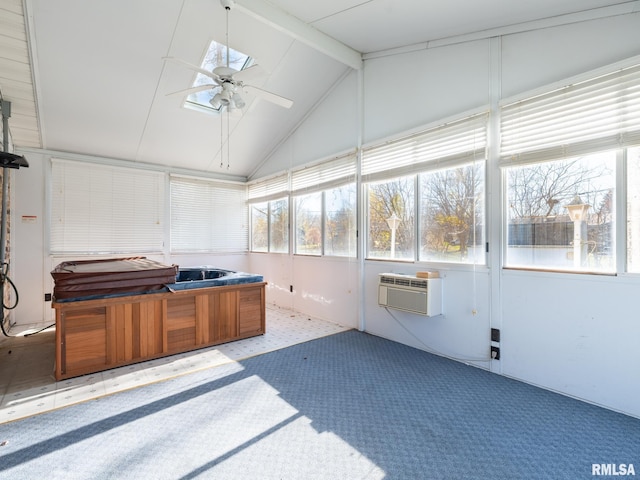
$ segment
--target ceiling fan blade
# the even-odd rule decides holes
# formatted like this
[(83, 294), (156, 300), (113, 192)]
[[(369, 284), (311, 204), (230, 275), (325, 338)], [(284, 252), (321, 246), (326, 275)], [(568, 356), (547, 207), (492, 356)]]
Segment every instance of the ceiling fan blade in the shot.
[(251, 85), (243, 85), (243, 88), (247, 89), (250, 93), (254, 93), (256, 95), (277, 105), (281, 106), (285, 108), (289, 108), (293, 105), (293, 101), (289, 99), (268, 91), (262, 89)]
[(233, 74), (233, 80), (243, 82), (253, 80), (261, 76), (265, 73), (263, 69), (257, 64), (255, 64), (247, 68), (239, 71)]
[(181, 90), (167, 94), (167, 96), (187, 95), (213, 89), (215, 88), (219, 88), (219, 85), (215, 84), (209, 84), (205, 85), (201, 85)]
[(163, 57), (163, 60), (178, 63), (188, 68), (211, 78), (217, 83), (220, 83), (221, 79), (218, 75), (214, 73), (175, 57)]

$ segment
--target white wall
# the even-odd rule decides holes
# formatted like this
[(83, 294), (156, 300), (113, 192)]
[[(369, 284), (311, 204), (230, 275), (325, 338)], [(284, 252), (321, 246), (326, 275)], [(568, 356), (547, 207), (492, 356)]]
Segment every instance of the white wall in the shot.
[[(490, 41), (484, 40), (455, 45), (445, 48), (430, 49), (386, 57), (372, 59), (365, 62), (364, 94), (364, 144), (374, 142), (390, 136), (489, 104), (489, 93)], [(456, 92), (452, 96), (443, 92)]]
[(11, 317), (11, 324), (43, 326), (53, 318), (53, 313), (49, 302), (44, 302), (44, 293), (48, 291), (48, 263), (44, 253), (48, 249), (45, 245), (46, 199), (46, 172), (48, 158), (37, 154), (26, 154), (29, 167), (14, 171), (12, 179), (11, 234), (10, 276), (19, 292), (19, 302)]
[[(326, 259), (302, 259), (295, 256), (251, 255), (251, 268), (268, 270), (273, 282), (270, 298), (274, 302), (349, 324), (363, 326), (365, 331), (426, 350), (430, 350), (511, 377), (631, 415), (640, 417), (640, 384), (637, 380), (640, 352), (636, 345), (640, 331), (634, 294), (640, 286), (640, 275), (613, 276), (564, 274), (507, 270), (501, 269), (501, 207), (500, 174), (494, 148), (488, 169), (487, 238), (491, 246), (487, 266), (452, 266), (363, 260), (358, 296), (363, 302), (358, 311), (342, 309), (354, 297), (338, 286), (345, 268)], [(363, 141), (365, 145), (491, 104), (496, 108), (497, 101), (611, 64), (640, 54), (640, 13), (516, 33), (493, 39), (485, 39), (367, 59), (364, 66), (362, 108), (364, 114)], [(377, 275), (384, 272), (411, 273), (425, 269), (438, 269), (443, 277), (444, 316), (425, 318), (397, 311), (389, 312), (377, 305)], [(278, 170), (325, 157), (328, 152), (344, 150), (345, 135), (335, 135), (335, 110), (319, 107), (274, 156)], [(286, 289), (290, 285), (305, 285), (321, 263), (322, 297), (329, 295), (334, 303), (306, 302)], [(491, 326), (501, 330), (501, 361), (489, 360)], [(357, 83), (344, 84), (355, 98), (359, 95)], [(327, 105), (338, 105), (337, 100), (329, 95)], [(357, 128), (353, 133), (353, 146), (357, 145)], [(335, 94), (344, 99), (344, 89)], [(357, 117), (358, 107), (350, 111)]]
[(266, 288), (268, 303), (292, 309), (319, 318), (354, 328), (358, 328), (359, 296), (359, 262), (355, 259), (350, 259), (335, 257), (314, 257), (297, 255), (269, 254), (252, 253), (249, 262), (251, 271), (260, 273), (268, 283)]

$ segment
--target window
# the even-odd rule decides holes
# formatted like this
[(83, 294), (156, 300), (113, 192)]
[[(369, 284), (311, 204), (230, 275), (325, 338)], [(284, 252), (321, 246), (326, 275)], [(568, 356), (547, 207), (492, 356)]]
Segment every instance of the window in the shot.
[(408, 176), (382, 182), (370, 183), (368, 187), (368, 203), (367, 207), (369, 231), (368, 240), (368, 254), (370, 258), (409, 260), (414, 260), (414, 229), (415, 211), (414, 207), (415, 195), (415, 176)]
[(484, 219), (484, 161), (463, 166), (420, 174), (420, 241), (419, 260), (424, 261), (485, 264)]
[(324, 255), (356, 257), (357, 253), (357, 239), (356, 235), (357, 227), (357, 221), (356, 212), (357, 208), (356, 191), (356, 183), (350, 183), (324, 191), (325, 207)]
[(505, 172), (507, 191), (507, 233), (506, 266), (514, 266), (584, 271), (615, 272), (614, 224), (615, 220), (615, 174), (616, 150), (568, 159), (507, 168)]
[(295, 243), (295, 253), (309, 255), (322, 255), (322, 192), (315, 193), (299, 196), (295, 198), (295, 228), (296, 232)]
[(289, 253), (289, 198), (281, 199), (269, 202), (269, 220), (270, 228), (269, 243), (270, 247), (269, 251), (275, 253)]
[(287, 197), (282, 199), (265, 202), (252, 203), (250, 206), (251, 212), (251, 251), (256, 252), (289, 253), (289, 202)]
[(296, 213), (296, 254), (335, 256), (348, 256), (355, 257), (357, 253), (356, 236), (356, 186), (354, 182), (348, 184), (323, 191), (295, 197)]
[(251, 207), (251, 223), (252, 227), (251, 244), (251, 250), (257, 252), (268, 252), (269, 246), (269, 234), (268, 230), (269, 222), (269, 204), (267, 202), (252, 204)]
[[(208, 89), (201, 91), (189, 94), (185, 102), (185, 106), (201, 110), (221, 112), (221, 105), (213, 99), (215, 95), (219, 90)], [(227, 67), (227, 46), (212, 40), (202, 62), (201, 68), (208, 71), (213, 71), (218, 67)], [(229, 48), (228, 50), (229, 58), (229, 67), (237, 71), (247, 68), (252, 65), (252, 59), (247, 55)], [(198, 73), (192, 86), (196, 87), (213, 84), (213, 80), (208, 76)]]
[(516, 101), (505, 101), (501, 109), (501, 129), (500, 162), (504, 169), (507, 192), (506, 218), (507, 244), (505, 264), (509, 266), (609, 273), (616, 273), (616, 251), (622, 252), (622, 245), (616, 245), (616, 177), (624, 173), (617, 170), (619, 156), (627, 156), (628, 177), (627, 216), (628, 270), (637, 269), (637, 222), (634, 218), (634, 162), (635, 148), (640, 142), (640, 98), (637, 93), (640, 82), (640, 65), (615, 69), (610, 73), (598, 75)]
[(356, 256), (357, 252), (356, 239), (356, 190), (355, 186), (356, 166), (356, 158), (354, 152), (343, 156), (304, 167), (291, 173), (291, 188), (295, 203), (295, 253), (309, 255)]
[(484, 244), (484, 198), (487, 113), (480, 113), (434, 127), (394, 141), (368, 148), (363, 153), (362, 174), (367, 190), (368, 233), (367, 254), (368, 258), (466, 263), (485, 263)]
[(165, 222), (164, 215), (165, 202), (164, 173), (81, 162), (52, 159), (51, 224), (50, 248), (52, 254), (106, 254), (159, 253), (163, 251)]
[(284, 174), (250, 183), (248, 189), (251, 224), (251, 251), (258, 252), (289, 253), (289, 220), (288, 175)]
[(248, 250), (248, 217), (245, 185), (192, 179), (174, 176), (170, 179), (171, 197), (171, 253), (194, 252), (240, 252)]

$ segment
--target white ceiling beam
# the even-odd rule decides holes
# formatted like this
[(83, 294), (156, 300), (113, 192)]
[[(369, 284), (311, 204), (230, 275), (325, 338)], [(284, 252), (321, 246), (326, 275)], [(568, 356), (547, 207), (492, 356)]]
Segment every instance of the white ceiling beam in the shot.
[(236, 0), (236, 7), (243, 12), (300, 41), (334, 59), (354, 69), (358, 70), (362, 68), (362, 54), (298, 19), (283, 10), (261, 0)]

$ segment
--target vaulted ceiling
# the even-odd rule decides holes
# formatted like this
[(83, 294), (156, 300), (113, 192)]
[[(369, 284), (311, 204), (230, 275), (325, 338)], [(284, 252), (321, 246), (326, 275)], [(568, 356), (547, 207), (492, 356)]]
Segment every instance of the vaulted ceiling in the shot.
[[(235, 0), (229, 14), (229, 46), (252, 56), (265, 72), (253, 84), (294, 100), (293, 108), (286, 109), (250, 95), (242, 116), (212, 115), (184, 108), (183, 97), (168, 94), (191, 86), (196, 73), (180, 65), (162, 60), (169, 55), (199, 65), (210, 41), (226, 42), (226, 13), (219, 0), (112, 0), (108, 1), (62, 0), (2, 0), (0, 7), (0, 90), (5, 100), (12, 102), (11, 135), (15, 147), (74, 153), (225, 175), (239, 180), (250, 176), (348, 71), (362, 67), (362, 59), (399, 50), (412, 45), (433, 44), (449, 39), (466, 40), (535, 27), (537, 23), (556, 18), (576, 19), (621, 14), (638, 7), (638, 1), (594, 0), (403, 0), (325, 0), (317, 3), (294, 0)], [(227, 127), (231, 133), (231, 143), (226, 145)]]

